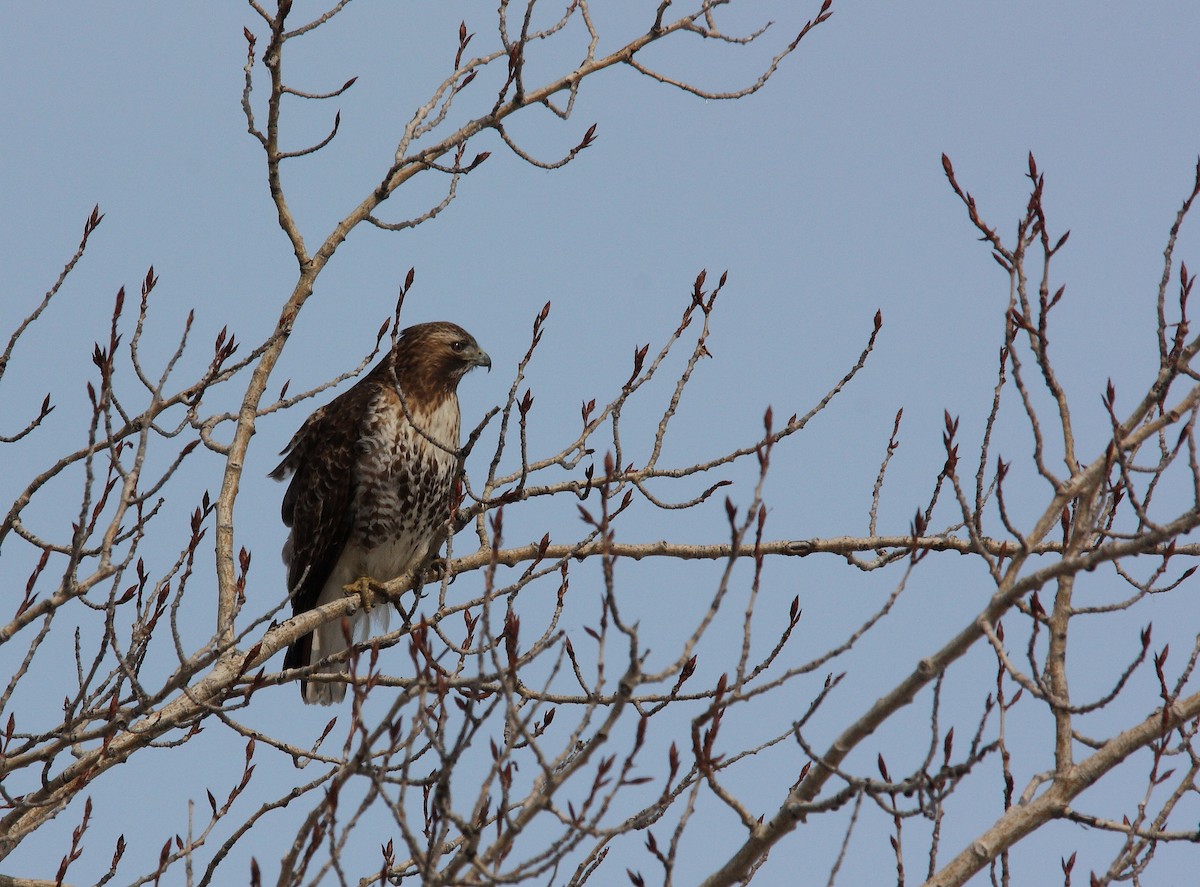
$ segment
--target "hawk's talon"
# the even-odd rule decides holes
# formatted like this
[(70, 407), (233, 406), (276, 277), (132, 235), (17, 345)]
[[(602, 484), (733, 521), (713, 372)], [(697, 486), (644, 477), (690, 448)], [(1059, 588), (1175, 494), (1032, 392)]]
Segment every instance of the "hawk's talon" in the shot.
[(433, 582), (440, 582), (444, 578), (447, 568), (447, 564), (444, 558), (439, 555), (432, 555), (427, 562), (421, 576), (422, 584), (426, 581)]
[(364, 576), (343, 587), (343, 592), (348, 596), (359, 596), (363, 612), (370, 612), (374, 604), (374, 591), (376, 584), (371, 576)]

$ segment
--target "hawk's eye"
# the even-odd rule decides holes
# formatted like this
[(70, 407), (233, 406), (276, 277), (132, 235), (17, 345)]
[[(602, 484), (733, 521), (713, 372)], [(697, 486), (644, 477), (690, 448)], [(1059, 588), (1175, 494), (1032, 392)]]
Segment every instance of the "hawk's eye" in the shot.
[(451, 343), (451, 348), (455, 353), (459, 353), (463, 350), (465, 346), (464, 342), (460, 340), (457, 340)]

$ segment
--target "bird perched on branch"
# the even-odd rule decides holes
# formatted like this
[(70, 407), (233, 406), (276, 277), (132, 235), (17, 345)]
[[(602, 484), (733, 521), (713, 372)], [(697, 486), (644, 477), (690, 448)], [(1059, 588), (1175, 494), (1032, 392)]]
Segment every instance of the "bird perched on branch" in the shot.
[[(282, 519), (291, 530), (283, 550), (294, 614), (300, 614), (349, 594), (360, 593), (367, 604), (372, 584), (387, 582), (419, 567), (438, 546), (452, 509), (452, 491), (459, 467), (460, 412), (456, 389), (463, 375), (476, 366), (491, 367), (491, 360), (471, 335), (454, 323), (434, 322), (404, 329), (389, 354), (353, 387), (311, 415), (282, 452), (285, 458), (270, 476), (278, 481), (292, 476), (282, 502)], [(338, 619), (297, 640), (286, 652), (285, 668), (307, 667), (348, 649), (347, 633)], [(306, 703), (330, 704), (344, 699), (345, 682), (302, 679), (301, 694)], [(369, 619), (363, 609), (356, 612), (348, 635), (353, 638), (358, 627), (365, 633)], [(343, 660), (313, 675), (344, 674), (348, 667)]]

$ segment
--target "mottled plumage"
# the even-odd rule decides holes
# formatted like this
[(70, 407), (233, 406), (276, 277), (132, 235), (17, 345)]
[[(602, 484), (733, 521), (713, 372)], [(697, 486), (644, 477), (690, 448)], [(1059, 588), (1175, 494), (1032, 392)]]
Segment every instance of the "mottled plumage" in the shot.
[[(404, 330), (390, 354), (349, 390), (312, 414), (283, 451), (284, 459), (270, 475), (279, 481), (292, 476), (282, 503), (283, 522), (292, 529), (282, 551), (295, 615), (343, 596), (346, 586), (365, 578), (384, 583), (419, 565), (437, 544), (448, 514), (457, 465), (460, 424), (457, 385), (464, 374), (475, 366), (491, 366), (490, 358), (467, 332), (451, 322), (421, 324)], [(306, 667), (347, 649), (339, 619), (294, 642), (285, 656), (285, 668)], [(337, 682), (301, 681), (301, 696), (308, 703), (329, 704), (343, 699), (346, 685)], [(355, 619), (366, 631), (366, 616), (360, 610)], [(330, 672), (345, 672), (345, 663), (330, 665)]]

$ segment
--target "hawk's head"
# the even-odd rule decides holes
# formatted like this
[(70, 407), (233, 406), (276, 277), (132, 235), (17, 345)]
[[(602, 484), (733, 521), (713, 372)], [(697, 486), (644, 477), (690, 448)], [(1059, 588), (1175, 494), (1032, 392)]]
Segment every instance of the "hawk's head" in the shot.
[(395, 348), (395, 363), (398, 380), (403, 390), (410, 393), (448, 394), (454, 392), (461, 377), (477, 365), (491, 368), (491, 359), (470, 334), (456, 324), (448, 322), (432, 322), (409, 327), (401, 333)]

